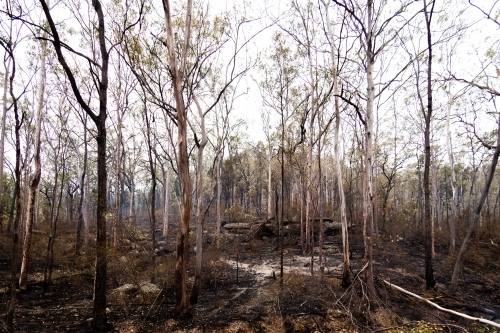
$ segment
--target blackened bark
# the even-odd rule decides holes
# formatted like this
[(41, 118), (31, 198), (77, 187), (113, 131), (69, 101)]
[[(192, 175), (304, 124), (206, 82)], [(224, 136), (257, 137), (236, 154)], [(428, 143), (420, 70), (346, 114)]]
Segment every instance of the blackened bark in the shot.
[(99, 107), (99, 112), (97, 116), (85, 101), (82, 96), (78, 87), (73, 73), (66, 61), (62, 53), (61, 41), (58, 32), (47, 5), (44, 0), (40, 0), (41, 5), (47, 19), (52, 34), (54, 47), (58, 60), (67, 76), (78, 103), (91, 118), (95, 124), (97, 129), (97, 153), (98, 193), (97, 198), (96, 227), (97, 231), (96, 244), (96, 254), (94, 287), (93, 322), (94, 329), (102, 330), (107, 326), (106, 309), (106, 280), (107, 272), (106, 235), (107, 181), (106, 158), (106, 131), (107, 103), (108, 75), (109, 54), (106, 48), (105, 27), (103, 11), (99, 0), (92, 0), (92, 5), (97, 14), (98, 20), (98, 31), (99, 47), (101, 55), (100, 75), (100, 79), (98, 83)]
[(427, 1), (424, 0), (424, 10), (427, 33), (428, 53), (427, 84), (427, 112), (424, 114), (425, 118), (424, 143), (425, 147), (424, 166), (423, 184), (424, 188), (424, 220), (425, 242), (425, 270), (426, 288), (432, 288), (435, 286), (435, 282), (433, 274), (432, 259), (432, 230), (431, 210), (430, 193), (430, 172), (431, 154), (430, 131), (433, 107), (432, 94), (432, 87), (431, 83), (432, 75), (432, 35), (430, 27), (434, 8), (435, 1), (432, 1), (430, 11), (427, 7)]
[(5, 134), (7, 107), (7, 94), (8, 90), (7, 87), (9, 86), (10, 70), (11, 59), (9, 58), (4, 61), (5, 69), (3, 85), (2, 112), (1, 126), (0, 135), (0, 193), (0, 231), (2, 230), (4, 218), (3, 203), (3, 197), (4, 193), (3, 188), (3, 181), (4, 159), (4, 150)]
[(22, 121), (19, 117), (19, 113), (17, 99), (14, 95), (13, 86), (16, 70), (16, 62), (13, 56), (12, 50), (9, 46), (6, 50), (10, 54), (12, 61), (12, 70), (9, 81), (10, 93), (13, 103), (15, 122), (15, 149), (16, 153), (15, 170), (14, 174), (15, 178), (14, 198), (13, 203), (15, 202), (15, 215), (13, 220), (12, 249), (10, 299), (7, 310), (6, 321), (6, 327), (8, 332), (14, 332), (13, 322), (16, 304), (17, 260), (17, 254), (19, 239), (18, 233), (21, 216), (21, 172), (20, 168), (21, 160), (20, 135), (20, 129), (22, 125)]
[(153, 264), (155, 261), (155, 255), (156, 239), (155, 235), (156, 223), (156, 216), (155, 212), (156, 202), (156, 175), (155, 164), (153, 158), (152, 152), (153, 148), (151, 140), (151, 128), (149, 120), (148, 113), (147, 109), (145, 104), (144, 108), (144, 112), (146, 125), (146, 132), (148, 148), (148, 155), (150, 170), (151, 180), (152, 184), (151, 189), (150, 216), (151, 234), (152, 248), (152, 252)]

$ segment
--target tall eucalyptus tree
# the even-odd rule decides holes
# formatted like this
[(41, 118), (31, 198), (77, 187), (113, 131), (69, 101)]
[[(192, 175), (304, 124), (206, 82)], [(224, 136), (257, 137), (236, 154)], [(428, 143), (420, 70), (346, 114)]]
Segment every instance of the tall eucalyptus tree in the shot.
[(175, 272), (176, 294), (176, 311), (179, 316), (185, 316), (191, 313), (188, 297), (186, 275), (188, 247), (188, 235), (192, 200), (191, 195), (191, 183), (189, 173), (189, 159), (187, 149), (187, 109), (183, 92), (183, 86), (186, 75), (186, 65), (190, 43), (192, 10), (193, 0), (188, 0), (184, 25), (184, 40), (180, 52), (180, 59), (177, 58), (176, 44), (174, 42), (172, 15), (172, 9), (169, 0), (163, 0), (163, 5), (165, 20), (166, 38), (166, 42), (168, 53), (168, 61), (171, 73), (173, 93), (175, 100), (175, 112), (174, 116), (177, 122), (177, 129), (178, 149), (177, 162), (181, 196), (181, 211), (177, 236), (177, 255)]
[(342, 227), (343, 257), (343, 263), (342, 282), (343, 286), (348, 286), (350, 283), (350, 268), (349, 249), (348, 230), (344, 189), (343, 184), (342, 168), (341, 168), (339, 147), (340, 117), (339, 84), (338, 86), (339, 77), (338, 68), (337, 64), (338, 60), (338, 54), (335, 49), (337, 49), (334, 37), (333, 29), (329, 13), (329, 4), (324, 0), (322, 0), (323, 6), (325, 7), (326, 21), (328, 39), (330, 46), (331, 65), (333, 74), (333, 87), (334, 103), (335, 117), (334, 140), (334, 147), (335, 169), (337, 180), (338, 189), (340, 201), (340, 219)]

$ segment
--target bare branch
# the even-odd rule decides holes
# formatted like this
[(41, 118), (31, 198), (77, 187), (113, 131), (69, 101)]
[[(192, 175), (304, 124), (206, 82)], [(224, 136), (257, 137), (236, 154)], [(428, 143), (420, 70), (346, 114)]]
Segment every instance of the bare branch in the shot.
[[(493, 18), (490, 14), (491, 14), (491, 10), (488, 12), (485, 11), (477, 5), (474, 4), (469, 0), (469, 4), (474, 7), (480, 11), (484, 14), (486, 18), (490, 20), (498, 26), (500, 27), (500, 23), (497, 19)], [(493, 7), (492, 8), (493, 10)]]
[(58, 59), (62, 66), (70, 82), (73, 91), (78, 102), (87, 114), (91, 117), (94, 122), (98, 123), (98, 117), (90, 107), (85, 101), (82, 96), (78, 87), (76, 80), (72, 71), (66, 61), (62, 53), (62, 44), (57, 29), (45, 0), (40, 0), (41, 5), (46, 17), (50, 27), (54, 39), (55, 40), (51, 41), (54, 46)]

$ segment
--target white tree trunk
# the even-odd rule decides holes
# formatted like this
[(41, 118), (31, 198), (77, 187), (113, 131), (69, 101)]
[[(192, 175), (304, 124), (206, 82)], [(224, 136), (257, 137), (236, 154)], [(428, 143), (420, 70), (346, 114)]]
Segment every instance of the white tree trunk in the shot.
[(363, 219), (364, 223), (363, 232), (364, 236), (365, 258), (367, 265), (365, 272), (365, 277), (369, 292), (373, 296), (375, 291), (373, 277), (372, 261), (373, 235), (373, 213), (372, 169), (372, 162), (373, 150), (372, 146), (373, 124), (374, 86), (373, 74), (375, 58), (374, 50), (373, 23), (373, 0), (367, 0), (367, 10), (368, 12), (366, 25), (368, 29), (366, 33), (365, 40), (367, 57), (366, 64), (367, 96), (367, 101), (365, 121), (365, 165), (364, 169), (365, 173), (364, 186), (364, 200)]
[(163, 228), (162, 233), (163, 237), (167, 237), (168, 235), (169, 212), (170, 200), (170, 192), (171, 172), (171, 168), (167, 166), (166, 170), (163, 170), (163, 182), (164, 186), (163, 191), (164, 189), (163, 198)]
[(184, 41), (179, 66), (174, 41), (173, 24), (171, 14), (169, 0), (162, 0), (165, 17), (165, 25), (167, 37), (166, 41), (168, 52), (168, 60), (170, 68), (172, 80), (173, 92), (175, 99), (177, 125), (177, 145), (178, 153), (177, 157), (178, 173), (181, 196), (181, 203), (180, 207), (181, 211), (179, 222), (176, 245), (176, 263), (174, 276), (176, 288), (176, 313), (181, 317), (188, 315), (191, 311), (188, 298), (186, 270), (187, 272), (189, 226), (192, 202), (191, 183), (189, 172), (189, 157), (187, 147), (187, 129), (188, 125), (187, 118), (187, 111), (182, 90), (182, 86), (184, 79), (191, 28), (192, 0), (188, 0), (186, 12), (185, 31)]
[(91, 177), (86, 177), (85, 182), (85, 193), (83, 205), (83, 215), (84, 237), (84, 246), (85, 252), (87, 252), (90, 238), (90, 223), (89, 219), (90, 213), (90, 199), (89, 195), (90, 187), (90, 182), (89, 178)]
[(196, 217), (196, 221), (197, 225), (196, 230), (196, 254), (195, 277), (190, 298), (191, 304), (197, 304), (199, 294), (201, 287), (202, 254), (203, 234), (203, 213), (202, 209), (203, 201), (203, 152), (208, 140), (205, 127), (205, 117), (197, 98), (192, 96), (198, 110), (201, 132), (201, 140), (197, 144), (198, 148), (197, 161), (197, 179), (196, 186), (197, 194)]
[(307, 190), (306, 209), (305, 213), (306, 217), (306, 240), (305, 253), (309, 253), (310, 250), (312, 255), (311, 264), (311, 272), (313, 272), (313, 259), (314, 253), (313, 249), (314, 247), (311, 226), (312, 191), (312, 182), (313, 172), (312, 168), (313, 164), (313, 147), (315, 138), (314, 131), (314, 123), (317, 112), (316, 104), (317, 100), (314, 75), (313, 71), (311, 51), (311, 46), (308, 39), (308, 50), (309, 72), (311, 83), (311, 113), (309, 123), (309, 140), (308, 144), (307, 167), (307, 184), (306, 188)]
[(117, 248), (119, 236), (118, 234), (119, 230), (119, 226), (121, 223), (121, 167), (121, 163), (122, 155), (121, 157), (122, 135), (122, 119), (121, 108), (119, 104), (117, 107), (117, 113), (118, 123), (117, 125), (118, 129), (118, 133), (116, 153), (115, 160), (116, 158), (116, 186), (115, 211), (115, 215), (113, 223), (113, 229), (112, 236), (113, 234), (112, 244), (113, 248)]
[(344, 195), (342, 170), (340, 162), (339, 142), (340, 122), (339, 97), (338, 78), (338, 72), (336, 64), (336, 55), (334, 43), (334, 36), (329, 15), (329, 8), (328, 3), (324, 0), (322, 0), (325, 8), (327, 25), (327, 30), (330, 41), (330, 47), (333, 75), (334, 85), (333, 89), (335, 113), (336, 119), (334, 133), (334, 147), (335, 169), (337, 178), (337, 182), (340, 201), (340, 219), (342, 227), (343, 260), (343, 272), (342, 283), (345, 287), (350, 284), (350, 265), (349, 252), (348, 229), (346, 213), (345, 194)]
[(272, 151), (269, 142), (268, 159), (268, 195), (267, 199), (268, 213), (268, 219), (269, 219), (273, 217), (272, 196)]

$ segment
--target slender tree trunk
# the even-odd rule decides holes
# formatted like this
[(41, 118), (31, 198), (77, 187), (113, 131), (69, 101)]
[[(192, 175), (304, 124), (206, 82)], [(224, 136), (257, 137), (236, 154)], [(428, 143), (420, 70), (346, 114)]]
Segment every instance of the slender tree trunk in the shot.
[(221, 204), (222, 196), (222, 171), (223, 153), (223, 149), (222, 147), (220, 154), (219, 152), (217, 167), (217, 222), (216, 231), (217, 239), (219, 239), (221, 231), (222, 217), (222, 206), (221, 208), (222, 202)]
[(155, 256), (156, 240), (155, 234), (156, 230), (156, 183), (156, 170), (152, 152), (153, 148), (151, 138), (151, 126), (148, 115), (148, 111), (145, 102), (144, 107), (144, 113), (146, 125), (146, 131), (148, 150), (149, 168), (150, 166), (151, 184), (152, 184), (151, 189), (150, 214), (151, 239), (152, 247), (152, 253), (153, 265), (156, 260)]
[(303, 249), (303, 255), (309, 254), (312, 249), (311, 246), (311, 214), (312, 196), (311, 192), (312, 180), (311, 181), (312, 175), (312, 139), (313, 141), (312, 132), (312, 126), (310, 126), (310, 138), (308, 146), (307, 165), (306, 188), (306, 195), (305, 218), (305, 245)]
[(101, 57), (101, 79), (99, 83), (99, 114), (96, 125), (97, 129), (97, 160), (98, 178), (97, 210), (96, 227), (97, 231), (96, 246), (96, 264), (94, 290), (94, 306), (93, 311), (94, 319), (93, 326), (97, 329), (103, 329), (107, 326), (106, 305), (107, 256), (106, 234), (107, 190), (106, 146), (107, 140), (106, 122), (107, 114), (108, 67), (109, 59), (109, 54), (106, 48), (105, 34), (104, 15), (99, 0), (92, 0), (92, 4), (98, 16), (99, 25), (98, 26)]
[(203, 235), (203, 224), (204, 218), (202, 209), (203, 203), (203, 154), (205, 146), (208, 142), (208, 138), (206, 134), (205, 123), (205, 117), (197, 98), (193, 96), (193, 99), (196, 105), (200, 119), (201, 136), (201, 140), (197, 142), (198, 153), (197, 156), (197, 183), (196, 187), (197, 193), (196, 221), (197, 225), (196, 232), (196, 254), (195, 277), (190, 297), (190, 303), (195, 305), (198, 301), (198, 299), (201, 288), (202, 253)]
[(468, 231), (460, 249), (454, 268), (451, 282), (449, 288), (450, 292), (455, 292), (458, 286), (458, 282), (459, 276), (463, 269), (464, 257), (474, 237), (480, 217), (481, 210), (488, 195), (491, 184), (493, 180), (500, 153), (500, 116), (498, 120), (497, 139), (496, 146), (483, 190), (482, 191), (474, 213), (474, 216), (470, 223)]
[(112, 232), (113, 238), (112, 246), (115, 250), (118, 246), (119, 234), (119, 230), (121, 223), (122, 216), (121, 211), (121, 194), (122, 196), (121, 188), (122, 182), (121, 175), (122, 143), (122, 117), (120, 108), (118, 105), (117, 109), (118, 123), (117, 125), (118, 129), (118, 136), (117, 140), (116, 155), (115, 157), (116, 161), (116, 169), (115, 167), (116, 175), (116, 182), (115, 186), (116, 190), (115, 207), (115, 214), (113, 222), (113, 228)]
[(447, 129), (446, 140), (448, 156), (450, 167), (450, 177), (452, 192), (452, 198), (451, 213), (449, 223), (449, 243), (450, 247), (449, 249), (450, 255), (455, 253), (456, 243), (456, 220), (458, 204), (458, 198), (457, 183), (456, 179), (454, 158), (453, 151), (451, 134), (450, 125), (450, 117), (452, 105), (452, 98), (450, 97), (448, 101), (446, 131)]
[(436, 157), (431, 153), (431, 171), (430, 169), (431, 175), (432, 188), (431, 209), (431, 252), (432, 258), (435, 258), (435, 232), (437, 221), (437, 207), (438, 203), (437, 188), (437, 174)]
[(171, 168), (167, 166), (166, 170), (163, 170), (163, 182), (164, 186), (163, 189), (164, 193), (163, 194), (163, 228), (162, 233), (163, 237), (167, 237), (168, 235), (169, 212), (170, 202), (170, 192), (171, 172)]
[(35, 218), (36, 210), (37, 192), (41, 177), (41, 159), (40, 155), (41, 145), (41, 132), (42, 112), (44, 105), (44, 96), (46, 77), (46, 58), (47, 48), (46, 41), (41, 41), (41, 63), (39, 83), (37, 95), (36, 123), (35, 130), (35, 152), (34, 157), (35, 165), (35, 169), (30, 186), (27, 210), (27, 218), (25, 226), (25, 230), (23, 246), (21, 269), (20, 273), (19, 286), (20, 290), (26, 290), (27, 286), (28, 272), (27, 274), (31, 245), (31, 241), (32, 229)]
[(373, 150), (372, 146), (373, 126), (374, 88), (373, 72), (375, 60), (374, 48), (373, 15), (373, 0), (367, 0), (368, 11), (367, 24), (368, 29), (366, 37), (366, 47), (367, 59), (366, 63), (367, 87), (367, 102), (365, 122), (365, 144), (364, 191), (363, 227), (365, 254), (365, 259), (367, 266), (365, 270), (365, 278), (368, 289), (368, 298), (375, 296), (375, 290), (373, 276), (372, 258), (373, 252), (373, 215), (372, 162)]
[(304, 172), (301, 172), (300, 177), (300, 181), (301, 185), (300, 190), (300, 243), (303, 255), (304, 253), (305, 255), (305, 233), (304, 235), (305, 227), (305, 197), (304, 188), (305, 190)]
[(87, 168), (88, 151), (87, 142), (87, 118), (84, 114), (84, 129), (83, 133), (84, 149), (83, 163), (80, 179), (80, 196), (78, 206), (78, 216), (76, 232), (75, 250), (75, 254), (78, 255), (80, 254), (80, 250), (83, 242), (81, 233), (84, 222), (84, 217), (85, 215), (84, 208), (85, 210), (84, 203), (86, 180), (85, 180)]
[(335, 118), (334, 141), (333, 146), (335, 162), (335, 172), (337, 176), (337, 186), (339, 194), (340, 204), (340, 222), (342, 225), (342, 246), (343, 260), (344, 262), (342, 270), (342, 285), (346, 287), (351, 284), (351, 264), (349, 260), (349, 238), (347, 220), (344, 187), (342, 173), (342, 168), (340, 164), (339, 142), (340, 122), (340, 111), (339, 92), (338, 75), (336, 54), (335, 50), (333, 30), (331, 25), (328, 2), (323, 0), (323, 5), (325, 8), (327, 27), (328, 37), (330, 40), (330, 55), (332, 63), (333, 75), (333, 90), (335, 113)]
[[(57, 228), (57, 222), (59, 218), (60, 207), (62, 202), (62, 195), (63, 191), (66, 165), (65, 166), (66, 151), (60, 152), (61, 145), (60, 142), (54, 152), (54, 156), (56, 160), (61, 154), (63, 162), (61, 168), (57, 162), (54, 167), (54, 183), (52, 191), (51, 200), (50, 226), (48, 243), (47, 244), (47, 251), (45, 257), (43, 289), (48, 291), (51, 281), (53, 266), (53, 250)], [(61, 180), (59, 177), (60, 168), (62, 171)], [(58, 194), (59, 180), (61, 183)]]
[(14, 332), (14, 328), (13, 323), (16, 304), (17, 261), (17, 255), (19, 239), (19, 226), (21, 218), (21, 165), (20, 130), (22, 124), (19, 118), (19, 113), (17, 99), (14, 94), (13, 85), (16, 72), (16, 62), (13, 56), (13, 49), (7, 50), (12, 60), (12, 71), (9, 80), (9, 85), (10, 95), (13, 101), (13, 105), (15, 121), (15, 146), (16, 156), (14, 176), (15, 176), (15, 182), (13, 206), (15, 202), (15, 215), (13, 219), (12, 250), (11, 273), (10, 300), (7, 308), (6, 321), (6, 328), (8, 332)]
[(5, 67), (5, 71), (3, 85), (2, 112), (1, 126), (0, 135), (0, 232), (2, 231), (3, 221), (4, 221), (3, 200), (4, 191), (3, 190), (3, 182), (4, 160), (4, 152), (5, 130), (6, 123), (7, 105), (7, 93), (9, 85), (9, 76), (11, 61), (10, 56), (4, 63)]
[(267, 201), (268, 219), (271, 219), (273, 214), (272, 195), (272, 152), (271, 147), (269, 147), (268, 152), (269, 156), (268, 157), (268, 196)]
[(84, 251), (87, 252), (90, 238), (90, 200), (88, 193), (90, 193), (90, 182), (89, 177), (86, 177), (85, 184), (85, 191), (86, 195), (84, 195), (83, 208), (83, 216), (84, 236), (83, 240), (84, 242)]
[(342, 228), (343, 260), (342, 284), (345, 288), (351, 284), (350, 274), (349, 243), (348, 238), (348, 227), (347, 222), (345, 196), (343, 186), (343, 181), (342, 170), (340, 162), (339, 141), (340, 123), (339, 92), (337, 62), (334, 41), (334, 36), (329, 15), (329, 7), (328, 2), (322, 0), (325, 8), (327, 24), (327, 30), (330, 41), (330, 49), (333, 73), (333, 78), (334, 84), (333, 88), (335, 113), (334, 146), (335, 170), (337, 178), (337, 183), (340, 202), (340, 216)]
[(106, 194), (107, 189), (106, 186), (107, 173), (106, 166), (106, 139), (105, 110), (105, 104), (103, 110), (99, 119), (97, 139), (98, 145), (97, 155), (98, 179), (97, 213), (96, 224), (97, 233), (96, 244), (96, 262), (95, 271), (94, 294), (94, 326), (98, 329), (103, 329), (107, 326), (106, 307), (106, 291), (107, 269), (106, 220), (107, 199)]
[(432, 18), (435, 1), (432, 0), (430, 12), (427, 6), (427, 0), (424, 0), (424, 10), (427, 32), (428, 57), (427, 80), (427, 112), (424, 114), (425, 118), (424, 142), (425, 147), (424, 168), (423, 184), (424, 188), (424, 219), (425, 241), (425, 268), (426, 288), (432, 288), (435, 286), (435, 282), (433, 274), (432, 259), (432, 226), (431, 213), (430, 190), (430, 183), (429, 179), (430, 173), (431, 151), (430, 138), (430, 131), (433, 107), (432, 100), (432, 41), (431, 39), (432, 35), (430, 27)]
[(280, 252), (280, 288), (283, 289), (284, 275), (284, 230), (283, 226), (284, 222), (284, 196), (285, 168), (284, 151), (285, 125), (284, 108), (281, 111), (281, 153), (281, 182), (280, 191), (281, 201), (279, 219), (279, 230)]
[[(335, 165), (337, 176), (337, 182), (340, 199), (340, 216), (342, 228), (343, 263), (342, 278), (342, 284), (345, 288), (351, 284), (350, 269), (350, 254), (347, 219), (346, 212), (345, 194), (344, 193), (343, 184), (342, 169), (340, 163), (339, 142), (340, 120), (339, 105), (338, 96), (335, 103), (336, 117), (334, 147), (335, 161)], [(334, 91), (336, 87), (337, 93), (333, 92), (337, 97), (338, 93), (338, 84), (334, 84)]]
[(133, 176), (131, 176), (131, 179), (130, 184), (131, 182), (129, 198), (130, 204), (129, 211), (129, 215), (135, 223), (136, 210), (135, 209), (136, 204), (135, 189), (135, 182), (133, 178)]
[[(317, 97), (316, 82), (313, 69), (313, 61), (311, 53), (311, 44), (308, 33), (307, 28), (305, 30), (307, 38), (306, 42), (307, 44), (308, 66), (311, 83), (311, 116), (309, 126), (309, 135), (308, 156), (307, 163), (308, 167), (307, 186), (306, 215), (306, 252), (311, 251), (313, 258), (314, 256), (314, 240), (310, 238), (313, 235), (311, 222), (312, 197), (312, 177), (313, 172), (312, 168), (313, 164), (314, 129), (314, 122), (318, 112), (317, 105), (318, 98)], [(312, 266), (313, 262), (311, 262), (311, 273), (312, 271)], [(306, 27), (305, 23), (302, 24)]]
[(25, 148), (24, 159), (22, 162), (22, 166), (23, 174), (21, 180), (21, 199), (23, 203), (22, 206), (21, 218), (19, 228), (20, 235), (19, 235), (21, 242), (21, 248), (23, 245), (25, 230), (27, 217), (28, 215), (27, 208), (28, 204), (23, 204), (29, 202), (29, 190), (30, 186), (29, 177), (31, 170), (31, 165), (29, 165), (29, 156), (31, 156), (31, 145), (26, 145)]
[(181, 64), (178, 68), (173, 35), (173, 29), (171, 17), (169, 0), (163, 0), (163, 5), (165, 16), (165, 23), (167, 35), (166, 42), (168, 50), (169, 61), (176, 107), (176, 116), (178, 128), (178, 172), (181, 196), (181, 211), (177, 237), (177, 255), (175, 271), (176, 297), (176, 311), (178, 315), (182, 317), (190, 315), (191, 311), (188, 297), (186, 276), (186, 272), (188, 248), (188, 236), (191, 206), (191, 183), (189, 173), (189, 158), (187, 150), (187, 111), (184, 102), (184, 98), (182, 94), (183, 76), (186, 66), (186, 60), (190, 37), (192, 5), (192, 0), (188, 0), (186, 14), (184, 43), (181, 58)]
[[(321, 136), (318, 140), (318, 176), (319, 182), (318, 187), (319, 185), (318, 192), (318, 201), (319, 223), (319, 246), (318, 244), (319, 250), (319, 260), (320, 272), (323, 277), (324, 273), (323, 253), (324, 231), (324, 224), (323, 217), (324, 213), (323, 204), (323, 179), (321, 161)], [(320, 117), (318, 117), (318, 124), (321, 125), (321, 122), (319, 121)], [(318, 129), (321, 131), (321, 128)]]

